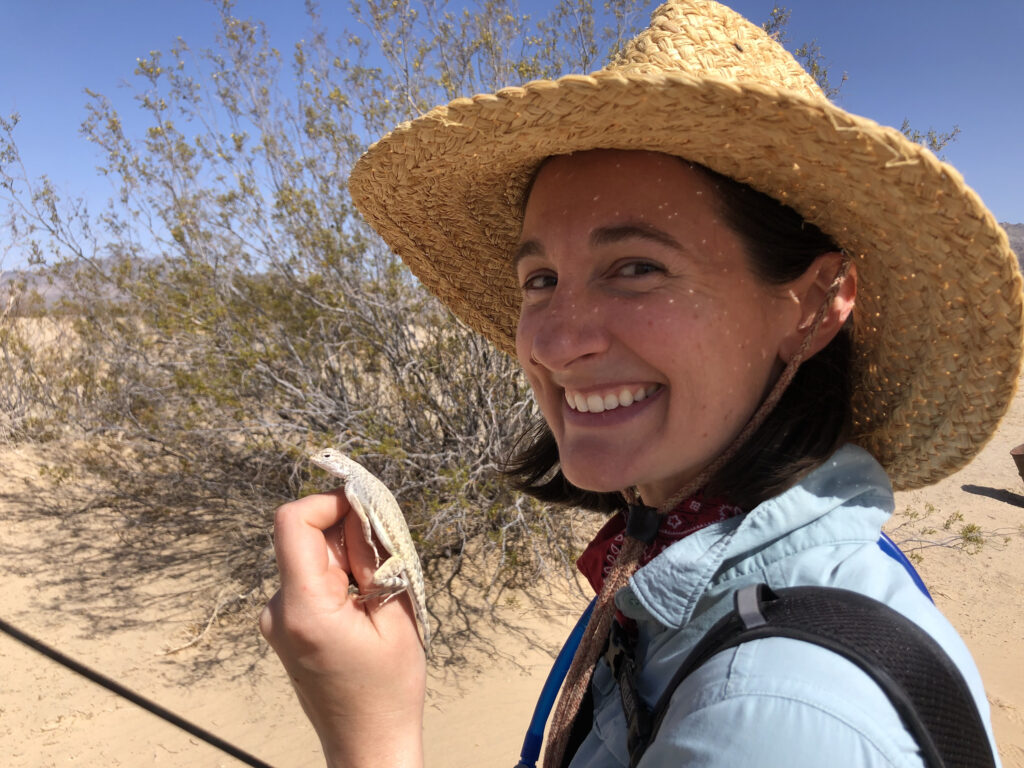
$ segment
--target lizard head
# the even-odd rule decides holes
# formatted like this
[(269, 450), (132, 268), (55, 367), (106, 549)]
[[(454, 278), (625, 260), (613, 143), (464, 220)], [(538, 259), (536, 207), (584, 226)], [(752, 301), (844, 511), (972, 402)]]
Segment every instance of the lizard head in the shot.
[(341, 452), (335, 449), (323, 449), (309, 456), (313, 464), (343, 479), (348, 478), (360, 465)]

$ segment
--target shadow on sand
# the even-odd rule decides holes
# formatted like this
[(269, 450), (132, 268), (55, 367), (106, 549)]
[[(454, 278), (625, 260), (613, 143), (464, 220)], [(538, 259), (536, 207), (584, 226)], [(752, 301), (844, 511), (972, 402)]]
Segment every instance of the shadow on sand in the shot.
[(1019, 507), (1024, 508), (1024, 496), (1004, 489), (998, 489), (982, 486), (968, 484), (961, 486), (961, 490), (971, 494), (984, 496), (992, 499)]

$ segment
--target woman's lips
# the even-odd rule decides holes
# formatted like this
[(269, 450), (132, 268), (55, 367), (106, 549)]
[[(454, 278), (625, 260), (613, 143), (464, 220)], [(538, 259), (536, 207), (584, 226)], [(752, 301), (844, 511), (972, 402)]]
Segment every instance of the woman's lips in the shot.
[(621, 398), (617, 407), (595, 411), (581, 411), (569, 406), (568, 395), (565, 399), (565, 407), (563, 413), (563, 418), (566, 423), (582, 427), (606, 427), (628, 422), (648, 409), (653, 403), (658, 402), (665, 391), (664, 385), (647, 385), (644, 389), (644, 393), (640, 400), (634, 399), (630, 405), (623, 405)]
[(591, 391), (586, 393), (569, 389), (564, 390), (565, 400), (571, 410), (580, 413), (600, 413), (621, 408), (628, 408), (646, 399), (660, 388), (660, 384), (638, 384), (617, 386), (606, 390)]

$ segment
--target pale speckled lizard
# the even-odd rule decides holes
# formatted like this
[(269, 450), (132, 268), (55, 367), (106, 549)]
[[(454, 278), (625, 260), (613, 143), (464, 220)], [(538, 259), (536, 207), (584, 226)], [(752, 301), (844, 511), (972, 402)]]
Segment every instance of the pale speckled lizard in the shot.
[[(376, 570), (373, 577), (374, 592), (360, 593), (359, 599), (363, 600), (383, 596), (382, 604), (406, 590), (410, 593), (422, 645), (427, 650), (430, 642), (430, 628), (425, 599), (425, 591), (420, 561), (404, 517), (395, 498), (387, 486), (364, 467), (339, 451), (332, 449), (325, 449), (310, 455), (310, 462), (343, 480), (345, 495), (352, 509), (360, 519), (365, 540), (373, 548)], [(389, 556), (383, 564), (374, 541), (374, 534)]]

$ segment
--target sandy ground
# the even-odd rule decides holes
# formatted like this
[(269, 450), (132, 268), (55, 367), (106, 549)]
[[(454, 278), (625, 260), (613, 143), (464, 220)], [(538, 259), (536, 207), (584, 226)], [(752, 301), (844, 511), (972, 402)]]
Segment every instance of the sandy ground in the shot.
[[(102, 518), (70, 531), (57, 520), (19, 514), (41, 499), (36, 493), (45, 485), (36, 468), (43, 456), (29, 447), (0, 450), (0, 616), (273, 765), (283, 768), (322, 764), (315, 735), (305, 721), (276, 659), (263, 648), (254, 630), (244, 653), (205, 653), (193, 648), (167, 655), (166, 651), (194, 633), (202, 617), (194, 607), (171, 607), (178, 580), (157, 578), (129, 589), (113, 584), (99, 598), (75, 589), (87, 575), (93, 550), (76, 546), (76, 541), (102, 542), (113, 533)], [(1009, 456), (1009, 449), (1024, 441), (1024, 395), (1019, 395), (996, 437), (969, 467), (934, 487), (898, 495), (891, 534), (923, 557), (918, 567), (942, 609), (964, 636), (986, 679), (1003, 764), (1009, 768), (1024, 768), (1024, 486)], [(234, 760), (0, 634), (0, 764), (7, 766), (235, 766)], [(428, 767), (513, 765), (553, 651), (570, 628), (584, 600), (571, 594), (543, 602), (544, 609), (527, 608), (529, 601), (508, 601), (500, 611), (520, 630), (491, 635), (496, 649), (478, 655), (458, 670), (437, 670), (431, 678), (425, 735)], [(984, 542), (978, 547), (961, 548), (958, 533), (965, 524), (979, 525)]]

